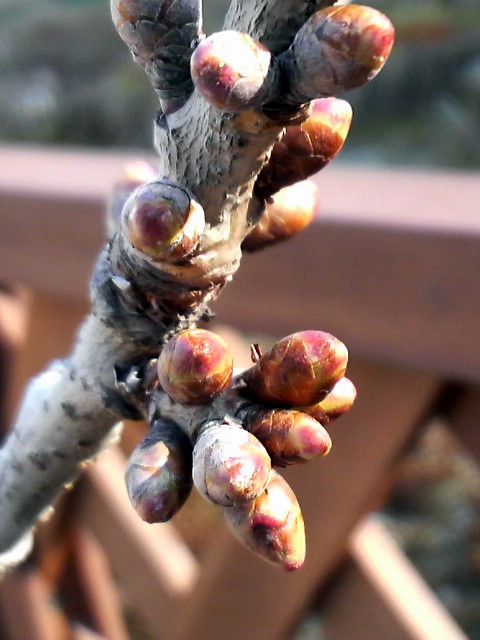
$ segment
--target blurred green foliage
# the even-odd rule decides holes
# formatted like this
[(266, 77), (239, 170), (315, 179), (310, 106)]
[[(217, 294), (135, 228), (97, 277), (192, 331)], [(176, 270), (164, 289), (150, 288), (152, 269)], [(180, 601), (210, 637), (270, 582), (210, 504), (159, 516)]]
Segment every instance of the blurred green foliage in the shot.
[[(0, 140), (20, 142), (151, 148), (151, 130), (157, 107), (155, 96), (142, 71), (134, 64), (111, 24), (108, 0), (43, 0), (40, 4), (26, 0), (0, 0)], [(390, 15), (397, 28), (397, 43), (387, 67), (371, 84), (346, 96), (353, 103), (355, 118), (351, 133), (339, 161), (429, 165), (469, 168), (480, 168), (480, 0), (371, 0), (370, 4)], [(227, 4), (224, 0), (210, 0), (205, 3), (205, 20), (207, 33), (220, 29)]]

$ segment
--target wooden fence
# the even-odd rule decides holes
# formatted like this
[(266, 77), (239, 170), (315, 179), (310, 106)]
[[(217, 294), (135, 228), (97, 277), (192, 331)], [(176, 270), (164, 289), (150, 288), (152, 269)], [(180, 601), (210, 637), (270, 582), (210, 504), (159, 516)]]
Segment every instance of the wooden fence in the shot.
[[(480, 215), (480, 181), (478, 175), (352, 168), (328, 168), (317, 180), (322, 194), (320, 213), (311, 228), (292, 241), (244, 259), (240, 271), (214, 308), (236, 348), (238, 366), (245, 362), (246, 348), (236, 333), (279, 335), (306, 328), (319, 328), (336, 333), (351, 350), (350, 376), (360, 391), (355, 409), (332, 428), (334, 447), (328, 458), (286, 472), (301, 504), (307, 526), (307, 560), (304, 568), (293, 574), (283, 574), (244, 551), (216, 518), (197, 526), (202, 538), (195, 540), (196, 512), (165, 525), (147, 526), (130, 509), (123, 486), (124, 452), (111, 450), (89, 469), (75, 490), (62, 499), (48, 525), (40, 527), (35, 557), (0, 584), (0, 637), (10, 640), (124, 640), (129, 637), (125, 616), (129, 611), (154, 640), (287, 640), (309, 610), (320, 610), (327, 640), (457, 640), (466, 639), (380, 523), (369, 515), (388, 498), (397, 467), (420, 430), (441, 407), (454, 433), (476, 456), (480, 456)], [(0, 152), (0, 279), (4, 284), (0, 299), (0, 401), (2, 425), (6, 428), (26, 380), (52, 358), (67, 354), (76, 328), (87, 307), (88, 276), (103, 238), (103, 209), (111, 185), (132, 155), (4, 147)], [(131, 424), (126, 431), (125, 451), (137, 437), (140, 429)]]

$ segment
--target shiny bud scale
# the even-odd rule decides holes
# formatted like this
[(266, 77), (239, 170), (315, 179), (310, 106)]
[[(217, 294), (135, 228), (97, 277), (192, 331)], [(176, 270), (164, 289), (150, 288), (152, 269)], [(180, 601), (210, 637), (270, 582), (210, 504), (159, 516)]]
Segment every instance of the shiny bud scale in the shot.
[(317, 420), (300, 411), (292, 410), (273, 409), (267, 411), (263, 411), (248, 420), (244, 425), (265, 447), (272, 458), (272, 462), (281, 466), (286, 464), (303, 463), (317, 457), (326, 455), (330, 451), (332, 443), (329, 434)]
[(339, 340), (327, 332), (309, 330), (295, 333), (282, 339), (273, 346), (271, 350), (262, 356), (254, 366), (246, 371), (242, 376), (247, 386), (247, 393), (265, 404), (291, 406), (313, 404), (322, 400), (344, 374), (348, 359), (347, 347)]
[(151, 430), (133, 452), (127, 464), (125, 479), (129, 498), (132, 505), (143, 520), (150, 523), (167, 522), (184, 504), (192, 488), (191, 470), (192, 466), (192, 446), (189, 439), (178, 425), (172, 421), (163, 419), (153, 423)]
[(259, 250), (271, 244), (287, 240), (305, 228), (312, 220), (318, 208), (318, 189), (312, 181), (306, 180), (284, 188), (275, 195), (273, 201), (266, 204), (266, 208), (259, 221), (245, 239), (242, 244), (242, 249), (251, 252)]
[(394, 42), (394, 27), (387, 17), (373, 8), (352, 4), (350, 5), (329, 7), (314, 14), (298, 32), (290, 50), (286, 53), (284, 68), (286, 75), (290, 77), (292, 96), (300, 102), (323, 96), (334, 96), (362, 85), (374, 78), (382, 68), (389, 56)]
[(229, 527), (236, 538), (256, 554), (288, 571), (296, 570), (303, 565), (305, 557), (305, 533), (303, 517), (296, 497), (289, 485), (276, 471), (272, 469), (266, 490), (254, 500), (228, 508), (223, 509), (224, 516)]
[(272, 67), (272, 57), (270, 51), (246, 34), (233, 31), (223, 31), (214, 34), (202, 41), (195, 50), (191, 59), (191, 72), (194, 83), (201, 94), (215, 107), (222, 110), (241, 111), (260, 106), (276, 80), (276, 75)]
[(163, 389), (171, 398), (180, 403), (197, 405), (206, 404), (229, 387), (232, 379), (233, 367), (233, 358), (228, 344), (218, 335), (210, 331), (196, 328), (183, 331), (171, 338), (163, 347), (158, 359), (158, 378)]
[(353, 114), (351, 106), (347, 101), (332, 97), (319, 99), (312, 102), (310, 114), (302, 124), (288, 127), (282, 137), (274, 145), (269, 161), (259, 174), (255, 186), (255, 193), (266, 200), (280, 189), (305, 179), (321, 170), (334, 159), (341, 149), (348, 134)]
[(125, 233), (128, 239), (135, 248), (157, 262), (176, 262), (186, 257), (196, 249), (205, 228), (205, 221), (203, 209), (200, 205), (186, 189), (166, 180), (158, 180), (144, 185), (135, 190), (126, 202), (122, 215)]
[(339, 417), (351, 409), (355, 401), (357, 393), (354, 384), (347, 378), (343, 376), (335, 385), (328, 395), (321, 401), (311, 406), (299, 407), (299, 410), (304, 412), (314, 418), (318, 421), (325, 425)]
[(194, 448), (193, 457), (193, 478), (195, 486), (203, 496), (216, 504), (227, 506), (253, 499), (261, 493), (266, 485), (271, 467), (270, 458), (266, 450), (254, 436), (246, 431), (239, 425), (230, 423), (210, 425), (201, 433)]

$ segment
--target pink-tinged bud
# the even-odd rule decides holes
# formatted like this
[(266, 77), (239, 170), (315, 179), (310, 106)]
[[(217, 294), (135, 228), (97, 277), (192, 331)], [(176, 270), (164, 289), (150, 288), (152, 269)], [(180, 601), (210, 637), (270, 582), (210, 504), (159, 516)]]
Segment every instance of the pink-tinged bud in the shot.
[(281, 190), (275, 195), (272, 202), (267, 203), (265, 211), (258, 222), (242, 243), (242, 249), (251, 252), (259, 250), (271, 244), (277, 243), (288, 239), (304, 229), (312, 220), (318, 208), (318, 189), (312, 181), (306, 180), (292, 185)]
[(195, 50), (191, 59), (191, 71), (193, 82), (202, 95), (215, 107), (222, 110), (241, 111), (260, 106), (267, 98), (277, 80), (277, 75), (272, 65), (272, 57), (269, 50), (246, 34), (233, 31), (223, 31), (214, 34), (202, 41)]
[(228, 344), (218, 335), (213, 332), (202, 329), (188, 329), (172, 337), (163, 347), (158, 360), (158, 378), (163, 389), (171, 398), (180, 403), (197, 405), (206, 404), (229, 387), (232, 379), (233, 367), (233, 358)]
[(125, 476), (128, 495), (132, 505), (143, 520), (150, 523), (167, 522), (184, 504), (191, 490), (192, 484), (191, 472), (192, 462), (192, 446), (189, 439), (177, 424), (169, 420), (162, 419), (154, 422), (150, 432), (136, 448), (128, 461)]
[(287, 127), (282, 137), (275, 143), (269, 160), (258, 176), (255, 186), (255, 194), (262, 198), (267, 199), (282, 188), (305, 179), (321, 170), (334, 159), (341, 149), (348, 134), (353, 114), (351, 106), (347, 101), (336, 98), (324, 98), (312, 101), (310, 114), (302, 124), (294, 126)]
[(186, 189), (166, 180), (160, 180), (143, 185), (135, 190), (126, 202), (122, 215), (124, 230), (127, 238), (135, 248), (145, 254), (155, 262), (176, 262), (183, 259), (193, 252), (198, 245), (205, 227), (205, 221), (203, 208)]
[(354, 403), (357, 393), (354, 384), (347, 378), (343, 376), (335, 385), (328, 395), (321, 401), (311, 406), (299, 407), (299, 410), (311, 416), (323, 424), (327, 424), (350, 410)]
[(296, 570), (303, 565), (305, 557), (305, 533), (303, 517), (296, 497), (289, 485), (276, 471), (272, 469), (266, 489), (254, 500), (228, 508), (223, 509), (224, 516), (229, 527), (236, 538), (256, 554), (288, 571)]
[(394, 27), (387, 17), (373, 8), (354, 4), (342, 6), (334, 6), (319, 11), (312, 16), (299, 31), (285, 59), (284, 69), (289, 80), (291, 95), (300, 102), (322, 96), (337, 95), (347, 90), (359, 87), (375, 77), (389, 57), (394, 41)]
[(309, 330), (292, 334), (277, 342), (270, 351), (262, 356), (254, 366), (246, 371), (242, 376), (247, 386), (247, 393), (265, 404), (279, 404), (289, 406), (310, 405), (320, 401), (329, 393), (337, 381), (344, 375), (348, 360), (348, 352), (346, 346), (339, 340), (327, 332)]
[(126, 202), (134, 190), (146, 183), (154, 180), (156, 176), (156, 172), (154, 168), (150, 163), (140, 160), (136, 160), (128, 164), (125, 168), (123, 174), (114, 185), (111, 196), (108, 203), (107, 214), (107, 229), (110, 237), (117, 229), (121, 219), (122, 212)]
[(207, 499), (217, 504), (226, 506), (251, 500), (260, 494), (266, 485), (271, 467), (270, 457), (265, 449), (255, 437), (235, 423), (208, 425), (200, 435), (194, 448), (193, 457), (193, 481), (199, 492)]
[(332, 443), (329, 434), (320, 423), (309, 415), (300, 411), (292, 410), (274, 409), (263, 411), (249, 419), (244, 425), (264, 445), (271, 457), (273, 463), (281, 465), (307, 462), (316, 457), (324, 456), (330, 451)]

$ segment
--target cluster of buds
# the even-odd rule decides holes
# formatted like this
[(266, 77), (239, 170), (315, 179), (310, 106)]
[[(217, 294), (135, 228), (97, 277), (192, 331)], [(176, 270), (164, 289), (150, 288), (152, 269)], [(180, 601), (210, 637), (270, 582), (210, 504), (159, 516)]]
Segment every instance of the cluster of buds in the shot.
[(165, 344), (158, 358), (158, 385), (154, 381), (153, 388), (166, 392), (173, 402), (198, 407), (214, 402), (221, 417), (190, 425), (191, 436), (187, 436), (178, 425), (170, 420), (155, 419), (149, 433), (132, 454), (126, 473), (127, 489), (132, 505), (146, 522), (162, 522), (173, 516), (183, 504), (193, 483), (202, 496), (221, 508), (228, 524), (237, 538), (261, 556), (288, 570), (301, 567), (305, 553), (304, 526), (300, 508), (293, 492), (286, 482), (272, 467), (301, 463), (326, 455), (333, 444), (324, 425), (338, 417), (352, 406), (355, 396), (355, 386), (344, 376), (348, 354), (345, 346), (335, 336), (319, 331), (303, 331), (280, 340), (264, 356), (254, 347), (255, 365), (232, 380), (232, 357), (228, 346), (221, 337), (210, 331), (195, 328), (180, 332)]

